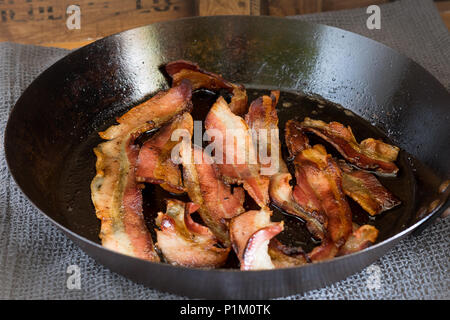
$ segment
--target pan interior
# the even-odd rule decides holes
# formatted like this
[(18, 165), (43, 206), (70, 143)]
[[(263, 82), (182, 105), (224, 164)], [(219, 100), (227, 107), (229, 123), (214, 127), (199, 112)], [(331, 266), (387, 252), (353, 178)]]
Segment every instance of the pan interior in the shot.
[[(77, 146), (73, 148), (67, 157), (59, 182), (56, 197), (60, 211), (64, 213), (66, 225), (69, 229), (94, 242), (100, 243), (98, 236), (101, 224), (95, 215), (95, 211), (90, 198), (90, 183), (95, 174), (95, 156), (92, 149), (102, 141), (94, 131)], [(283, 91), (277, 107), (279, 119), (280, 136), (285, 160), (287, 152), (284, 143), (284, 125), (290, 119), (296, 119), (301, 120), (305, 117), (327, 121), (337, 121), (351, 127), (358, 141), (371, 137), (392, 143), (386, 134), (366, 120), (345, 109), (341, 106), (328, 101), (320, 97)], [(354, 221), (359, 224), (372, 224), (380, 231), (378, 241), (382, 241), (405, 229), (412, 221), (411, 213), (414, 205), (415, 179), (411, 168), (408, 164), (406, 153), (401, 150), (397, 163), (400, 170), (397, 177), (378, 177), (381, 183), (402, 201), (401, 205), (374, 218), (362, 210), (356, 203), (349, 199)], [(277, 237), (285, 244), (295, 246), (301, 246), (308, 251), (318, 244), (311, 236), (300, 219), (291, 216), (272, 206), (274, 212), (273, 220), (285, 220), (285, 230)], [(176, 197), (164, 191), (158, 186), (147, 184), (143, 192), (144, 198), (144, 215), (148, 227), (154, 237), (154, 219), (158, 211), (165, 211), (165, 199)], [(192, 114), (195, 120), (203, 120), (209, 108), (219, 96), (209, 91), (198, 91), (193, 95), (194, 110)], [(269, 90), (253, 89), (249, 84), (247, 92), (250, 101), (263, 94), (269, 94)], [(340, 157), (330, 145), (318, 138), (310, 136), (311, 144), (322, 143), (333, 156)], [(246, 209), (258, 209), (247, 196)], [(114, 116), (104, 124), (104, 128), (114, 123)], [(180, 196), (181, 200), (188, 201), (187, 196)], [(235, 261), (231, 261), (229, 267), (235, 266)]]

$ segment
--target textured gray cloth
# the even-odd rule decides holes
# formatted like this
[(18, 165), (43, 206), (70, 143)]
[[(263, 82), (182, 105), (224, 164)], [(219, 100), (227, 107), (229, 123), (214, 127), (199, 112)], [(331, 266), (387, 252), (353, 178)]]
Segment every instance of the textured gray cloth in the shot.
[[(180, 297), (146, 288), (111, 272), (90, 258), (69, 240), (26, 200), (10, 176), (4, 159), (4, 148), (2, 143), (0, 154), (0, 299), (172, 299)], [(409, 237), (369, 268), (338, 283), (300, 295), (287, 297), (291, 299), (450, 299), (448, 270), (449, 264), (450, 219), (441, 219), (418, 237)], [(432, 72), (445, 86), (449, 88), (449, 36), (432, 3), (421, 1), (403, 1), (382, 6), (382, 30), (369, 31), (365, 27), (365, 10), (355, 10), (304, 16), (300, 19), (337, 26), (366, 35), (384, 43), (411, 57)], [(66, 54), (66, 50), (0, 43), (0, 129), (2, 142), (6, 122), (10, 109), (25, 88), (41, 71)], [(81, 272), (81, 290), (68, 290), (66, 284), (68, 276), (66, 272), (69, 265), (78, 265)]]
[(292, 18), (336, 27), (360, 34), (382, 43), (398, 51), (411, 58), (430, 72), (446, 87), (450, 89), (450, 41), (449, 32), (442, 20), (437, 9), (431, 0), (402, 0), (380, 6), (381, 10), (381, 30), (369, 30), (366, 26), (366, 21), (369, 16), (366, 12), (366, 8), (360, 9), (346, 10), (289, 17)]

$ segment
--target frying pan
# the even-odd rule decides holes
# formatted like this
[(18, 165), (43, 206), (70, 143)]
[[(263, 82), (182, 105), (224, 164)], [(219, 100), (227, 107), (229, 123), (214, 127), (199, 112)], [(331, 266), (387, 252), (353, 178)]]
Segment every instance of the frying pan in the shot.
[[(407, 235), (421, 230), (447, 206), (450, 157), (448, 150), (449, 132), (449, 93), (436, 79), (416, 63), (383, 45), (358, 35), (332, 27), (273, 17), (224, 16), (192, 18), (154, 24), (126, 31), (97, 41), (70, 54), (43, 72), (24, 92), (11, 112), (5, 135), (5, 146), (7, 162), (14, 179), (31, 202), (88, 254), (115, 272), (153, 288), (191, 297), (210, 298), (268, 298), (298, 293), (320, 287), (347, 277), (375, 261)], [(401, 157), (405, 174), (411, 174), (406, 187), (409, 195), (400, 211), (387, 213), (388, 220), (380, 227), (385, 234), (378, 243), (363, 251), (324, 262), (293, 268), (245, 272), (229, 269), (208, 270), (148, 262), (116, 253), (102, 247), (98, 238), (99, 224), (90, 200), (89, 184), (95, 173), (95, 157), (91, 149), (100, 142), (96, 133), (114, 123), (114, 118), (163, 88), (168, 88), (168, 82), (160, 69), (163, 64), (176, 59), (185, 59), (197, 62), (205, 69), (221, 74), (227, 79), (255, 89), (279, 89), (285, 92), (300, 92), (304, 95), (312, 94), (319, 99), (326, 99), (344, 106), (378, 130), (387, 133), (387, 138), (402, 149)], [(294, 106), (280, 113), (283, 119), (294, 117), (302, 112), (301, 106)]]

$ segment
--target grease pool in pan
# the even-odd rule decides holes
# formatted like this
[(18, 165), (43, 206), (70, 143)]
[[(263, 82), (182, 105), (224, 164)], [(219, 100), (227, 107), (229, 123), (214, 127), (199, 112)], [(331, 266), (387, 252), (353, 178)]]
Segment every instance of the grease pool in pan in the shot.
[[(95, 211), (91, 202), (89, 185), (95, 173), (95, 157), (92, 150), (101, 140), (95, 131), (72, 152), (67, 161), (67, 168), (61, 177), (60, 192), (57, 196), (57, 204), (69, 204), (67, 222), (74, 231), (91, 240), (100, 243), (98, 236), (100, 224), (95, 215)], [(284, 125), (290, 119), (302, 120), (305, 116), (326, 121), (337, 121), (351, 126), (357, 140), (360, 141), (369, 137), (377, 138), (392, 143), (385, 134), (365, 120), (355, 115), (342, 107), (322, 99), (288, 92), (282, 92), (277, 106), (279, 121), (280, 135), (284, 159), (287, 159), (287, 151), (284, 142)], [(349, 199), (353, 215), (353, 221), (359, 224), (371, 224), (380, 230), (378, 241), (385, 240), (396, 233), (402, 226), (407, 224), (411, 218), (410, 212), (414, 203), (414, 195), (415, 187), (413, 173), (407, 162), (405, 154), (402, 150), (396, 162), (400, 170), (397, 177), (378, 177), (381, 183), (402, 201), (402, 205), (373, 218), (361, 209), (358, 204)], [(308, 252), (319, 243), (311, 237), (300, 219), (286, 214), (272, 205), (274, 221), (285, 220), (285, 229), (277, 238), (285, 244), (293, 246), (301, 246)], [(165, 211), (165, 198), (177, 198), (185, 201), (189, 200), (187, 196), (175, 196), (163, 190), (158, 186), (147, 184), (143, 192), (144, 204), (144, 214), (147, 225), (154, 237), (154, 219), (158, 211)], [(204, 120), (209, 108), (219, 96), (209, 91), (202, 90), (194, 93), (193, 98), (194, 109), (192, 113), (194, 120)], [(334, 149), (324, 141), (311, 135), (310, 140), (311, 144), (322, 143), (329, 153), (336, 157), (340, 157)], [(249, 102), (262, 94), (268, 94), (269, 90), (260, 90), (248, 89)], [(258, 208), (247, 195), (245, 205), (246, 209), (254, 209)], [(227, 267), (236, 267), (236, 260), (231, 257)]]

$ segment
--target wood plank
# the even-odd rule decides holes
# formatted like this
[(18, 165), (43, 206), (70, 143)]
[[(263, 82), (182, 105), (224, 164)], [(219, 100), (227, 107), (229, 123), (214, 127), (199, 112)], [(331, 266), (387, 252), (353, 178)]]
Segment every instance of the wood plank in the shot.
[(389, 2), (389, 0), (322, 0), (323, 2), (323, 11), (330, 11), (347, 9), (358, 8), (367, 7), (371, 5), (378, 5)]
[(231, 15), (260, 15), (261, 9), (261, 0), (196, 0), (197, 14), (200, 16)]
[(322, 4), (323, 0), (268, 0), (268, 11), (269, 15), (274, 16), (284, 16), (304, 14), (311, 13), (322, 12)]
[(450, 1), (438, 1), (440, 2), (435, 2), (435, 4), (437, 8), (440, 13), (441, 17), (443, 20), (448, 29), (450, 30)]
[(67, 7), (73, 4), (74, 0), (0, 0), (0, 41), (10, 41), (39, 44), (46, 42), (60, 42), (67, 41), (71, 42), (82, 41), (103, 37), (114, 33), (155, 22), (195, 15), (195, 0), (76, 0), (81, 12), (81, 29), (69, 30), (65, 23), (69, 16), (66, 12)]

